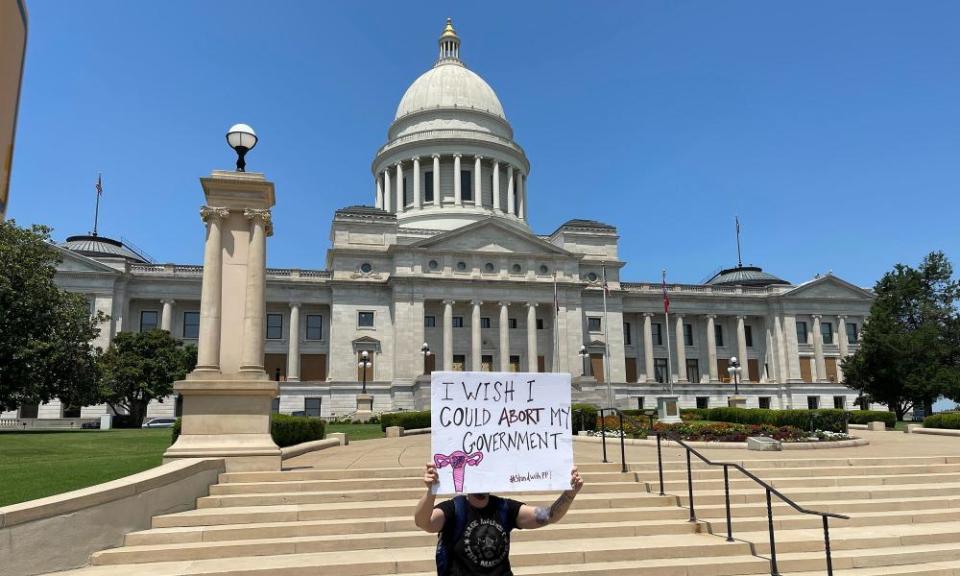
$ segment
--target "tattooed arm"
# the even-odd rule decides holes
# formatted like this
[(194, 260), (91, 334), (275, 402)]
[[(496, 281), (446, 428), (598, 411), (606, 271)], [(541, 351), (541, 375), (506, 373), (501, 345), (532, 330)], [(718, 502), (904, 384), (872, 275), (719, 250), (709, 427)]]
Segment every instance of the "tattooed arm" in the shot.
[(583, 485), (583, 482), (575, 466), (571, 473), (571, 489), (563, 492), (549, 508), (524, 505), (520, 508), (517, 518), (517, 527), (523, 529), (533, 529), (545, 526), (560, 521), (566, 513)]

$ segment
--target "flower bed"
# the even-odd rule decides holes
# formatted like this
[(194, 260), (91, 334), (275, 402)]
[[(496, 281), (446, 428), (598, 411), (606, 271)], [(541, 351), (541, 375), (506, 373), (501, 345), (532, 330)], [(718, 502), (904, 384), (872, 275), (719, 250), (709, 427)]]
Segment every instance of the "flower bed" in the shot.
[[(673, 424), (656, 423), (653, 428), (654, 433), (663, 434), (665, 438), (676, 437), (686, 441), (713, 442), (745, 442), (748, 437), (764, 436), (783, 442), (825, 442), (851, 439), (849, 435), (837, 432), (817, 430), (812, 433), (793, 426), (777, 426), (766, 424), (741, 424), (722, 422), (688, 422)], [(624, 418), (624, 433), (627, 438), (643, 439), (648, 437), (650, 430), (641, 426), (638, 420)], [(606, 417), (604, 421), (607, 437), (620, 437), (619, 421), (616, 417)], [(593, 435), (602, 436), (601, 432), (597, 431)]]

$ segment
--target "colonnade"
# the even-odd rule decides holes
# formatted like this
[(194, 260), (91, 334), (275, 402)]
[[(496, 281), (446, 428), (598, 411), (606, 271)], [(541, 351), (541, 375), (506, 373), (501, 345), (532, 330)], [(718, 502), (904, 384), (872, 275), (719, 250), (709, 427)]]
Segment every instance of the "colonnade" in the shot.
[[(446, 371), (453, 371), (454, 347), (453, 330), (454, 300), (443, 300), (442, 335), (442, 361), (441, 368)], [(481, 309), (484, 302), (480, 300), (471, 300), (470, 371), (480, 371), (482, 358)], [(498, 301), (499, 311), (498, 333), (499, 364), (498, 371), (509, 371), (510, 344), (509, 311), (510, 302)], [(525, 302), (519, 305), (525, 306), (527, 315), (526, 329), (527, 345), (527, 372), (538, 372), (538, 355), (536, 302)]]

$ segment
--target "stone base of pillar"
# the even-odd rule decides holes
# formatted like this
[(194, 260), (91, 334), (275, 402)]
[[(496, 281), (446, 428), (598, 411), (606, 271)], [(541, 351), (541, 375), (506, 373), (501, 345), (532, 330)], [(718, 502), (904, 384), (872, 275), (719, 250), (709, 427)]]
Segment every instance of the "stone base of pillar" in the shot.
[(732, 396), (728, 398), (728, 407), (733, 408), (747, 408), (747, 398), (740, 396)]
[(661, 397), (658, 397), (658, 420), (663, 423), (667, 424), (674, 423), (679, 423), (682, 421), (680, 415), (677, 396), (665, 396)]
[(183, 397), (183, 413), (181, 421), (181, 433), (177, 440), (164, 454), (164, 462), (179, 458), (225, 458), (226, 471), (278, 471), (281, 467), (280, 448), (273, 442), (270, 432), (271, 403), (279, 394), (279, 383), (265, 380), (230, 379), (200, 380), (198, 375), (191, 374), (194, 378), (175, 383), (175, 391)]
[(355, 413), (353, 419), (365, 422), (373, 416), (373, 402), (374, 398), (373, 395), (367, 394), (358, 394), (356, 398), (356, 404), (357, 408)]

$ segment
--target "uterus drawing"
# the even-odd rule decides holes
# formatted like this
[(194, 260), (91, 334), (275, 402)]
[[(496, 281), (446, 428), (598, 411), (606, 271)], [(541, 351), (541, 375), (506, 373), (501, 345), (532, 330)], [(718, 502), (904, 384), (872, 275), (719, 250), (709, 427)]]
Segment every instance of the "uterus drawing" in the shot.
[(484, 454), (478, 451), (468, 454), (462, 451), (456, 451), (448, 455), (438, 454), (434, 454), (434, 462), (437, 470), (448, 466), (452, 469), (455, 491), (459, 493), (463, 492), (463, 488), (466, 466), (476, 466), (483, 460)]

